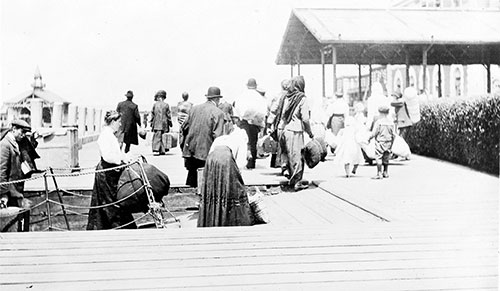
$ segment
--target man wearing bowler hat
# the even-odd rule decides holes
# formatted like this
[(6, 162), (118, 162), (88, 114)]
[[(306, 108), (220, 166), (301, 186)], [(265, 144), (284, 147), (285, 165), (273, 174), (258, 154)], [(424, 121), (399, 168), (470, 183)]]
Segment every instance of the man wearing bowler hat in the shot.
[[(6, 182), (20, 180), (27, 178), (30, 169), (27, 165), (22, 156), (19, 143), (26, 137), (26, 133), (31, 131), (31, 128), (29, 124), (23, 120), (12, 120), (10, 130), (0, 142), (0, 182)], [(21, 203), (23, 198), (24, 182), (5, 185), (0, 185), (0, 203), (2, 207), (9, 206), (22, 207)]]
[(180, 145), (185, 162), (185, 166), (188, 171), (186, 185), (197, 187), (197, 170), (204, 167), (207, 156), (214, 139), (224, 134), (224, 113), (217, 107), (221, 97), (220, 89), (217, 87), (210, 87), (206, 95), (207, 100), (206, 102), (195, 106), (191, 109), (187, 118), (182, 125), (180, 129), (181, 136), (180, 139)]
[(120, 102), (117, 107), (116, 111), (121, 114), (121, 120), (122, 124), (118, 132), (118, 139), (121, 144), (125, 143), (125, 147), (124, 152), (127, 153), (129, 152), (131, 144), (138, 145), (138, 134), (137, 125), (140, 125), (140, 121), (141, 123), (138, 107), (132, 100), (134, 96), (133, 92), (129, 90), (125, 95), (127, 100)]

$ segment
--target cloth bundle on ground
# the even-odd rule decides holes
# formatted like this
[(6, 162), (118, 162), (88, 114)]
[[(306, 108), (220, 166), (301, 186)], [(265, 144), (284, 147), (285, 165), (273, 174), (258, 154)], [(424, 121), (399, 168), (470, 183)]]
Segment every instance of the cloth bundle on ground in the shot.
[(321, 138), (314, 138), (306, 144), (306, 145), (302, 150), (302, 155), (306, 163), (309, 168), (314, 168), (320, 161), (324, 161), (327, 155), (327, 151), (326, 142)]
[(257, 189), (257, 192), (253, 195), (249, 195), (248, 202), (249, 200), (250, 207), (253, 214), (254, 224), (266, 224), (270, 222), (270, 220), (264, 196), (266, 196), (264, 194)]
[(369, 142), (364, 142), (360, 143), (360, 145), (363, 151), (369, 159), (374, 159), (376, 158), (375, 147), (375, 140), (373, 139)]
[(405, 158), (409, 159), (411, 155), (411, 151), (408, 144), (406, 142), (401, 136), (397, 135), (393, 143), (391, 150), (393, 154), (398, 156), (399, 157)]
[[(129, 167), (125, 168), (121, 174), (118, 182), (117, 193), (117, 200), (123, 199), (144, 185), (144, 182), (141, 177), (141, 173), (140, 164), (134, 163)], [(143, 163), (144, 170), (151, 186), (155, 202), (161, 202), (163, 197), (168, 194), (170, 183), (168, 176), (157, 168), (151, 164)], [(144, 212), (144, 213), (148, 211), (148, 200), (145, 188), (143, 188), (134, 195), (133, 195), (119, 204), (122, 209), (131, 213)]]

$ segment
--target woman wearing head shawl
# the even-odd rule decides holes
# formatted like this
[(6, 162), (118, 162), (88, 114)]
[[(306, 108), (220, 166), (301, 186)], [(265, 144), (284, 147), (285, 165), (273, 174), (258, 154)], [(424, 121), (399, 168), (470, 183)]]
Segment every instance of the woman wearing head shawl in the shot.
[(304, 162), (301, 151), (304, 146), (304, 131), (308, 134), (310, 138), (314, 138), (309, 121), (310, 117), (310, 112), (306, 96), (304, 92), (305, 82), (303, 76), (297, 76), (292, 79), (291, 84), (286, 95), (281, 101), (278, 108), (276, 119), (277, 127), (279, 130), (279, 141), (281, 148), (281, 160), (284, 165), (282, 170), (289, 179), (289, 185), (294, 187), (295, 191), (307, 188), (307, 183), (302, 180), (304, 169)]

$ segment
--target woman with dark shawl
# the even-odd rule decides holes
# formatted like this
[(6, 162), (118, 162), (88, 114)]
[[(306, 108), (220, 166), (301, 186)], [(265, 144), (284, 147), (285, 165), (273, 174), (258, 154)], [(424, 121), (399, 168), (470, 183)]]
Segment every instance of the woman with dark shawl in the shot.
[(310, 112), (306, 96), (304, 92), (305, 86), (305, 81), (303, 76), (295, 76), (292, 80), (287, 93), (280, 101), (275, 122), (277, 125), (279, 142), (281, 149), (281, 159), (284, 166), (282, 170), (289, 179), (289, 185), (294, 187), (296, 191), (307, 188), (307, 182), (302, 180), (304, 169), (304, 162), (301, 151), (304, 146), (304, 132), (306, 132), (312, 140), (313, 135), (309, 121), (310, 117)]
[[(95, 170), (101, 170), (116, 167), (128, 160), (127, 156), (121, 152), (119, 144), (115, 134), (119, 130), (121, 123), (121, 114), (113, 110), (107, 112), (104, 119), (105, 124), (97, 141), (99, 148), (101, 159)], [(137, 228), (136, 224), (133, 222), (134, 218), (130, 212), (122, 210), (118, 205), (114, 205), (106, 207), (90, 209), (88, 219), (87, 230), (111, 229), (121, 226), (124, 228)], [(91, 207), (94, 207), (112, 203), (116, 201), (118, 181), (124, 168), (96, 173), (91, 201)]]
[(244, 183), (242, 177), (232, 153), (231, 149), (225, 145), (216, 145), (211, 150), (207, 158), (203, 175), (204, 180), (201, 186), (201, 192), (202, 196), (198, 221), (198, 227), (233, 226), (248, 226), (253, 224), (253, 218)]

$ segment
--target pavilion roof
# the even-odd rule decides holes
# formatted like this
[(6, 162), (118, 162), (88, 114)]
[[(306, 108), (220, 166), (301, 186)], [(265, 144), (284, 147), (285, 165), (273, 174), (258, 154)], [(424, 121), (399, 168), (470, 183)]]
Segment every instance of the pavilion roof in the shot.
[[(371, 9), (299, 8), (292, 11), (281, 45), (276, 62), (278, 64), (321, 64), (321, 49), (325, 50), (327, 57), (332, 45), (336, 48), (337, 64), (405, 64), (408, 51), (409, 65), (422, 64), (423, 50), (428, 49), (427, 64), (500, 64), (500, 10), (468, 11), (441, 9)], [(324, 63), (331, 63), (328, 57)]]
[(60, 102), (64, 104), (66, 103), (66, 104), (70, 103), (70, 102), (64, 99), (55, 93), (51, 92), (52, 91), (36, 88), (33, 90), (29, 90), (22, 93), (21, 93), (15, 97), (5, 101), (4, 103), (9, 105), (18, 104), (24, 103), (26, 99), (36, 97), (34, 98), (39, 98), (43, 100), (44, 103), (48, 104), (53, 105), (54, 102)]

